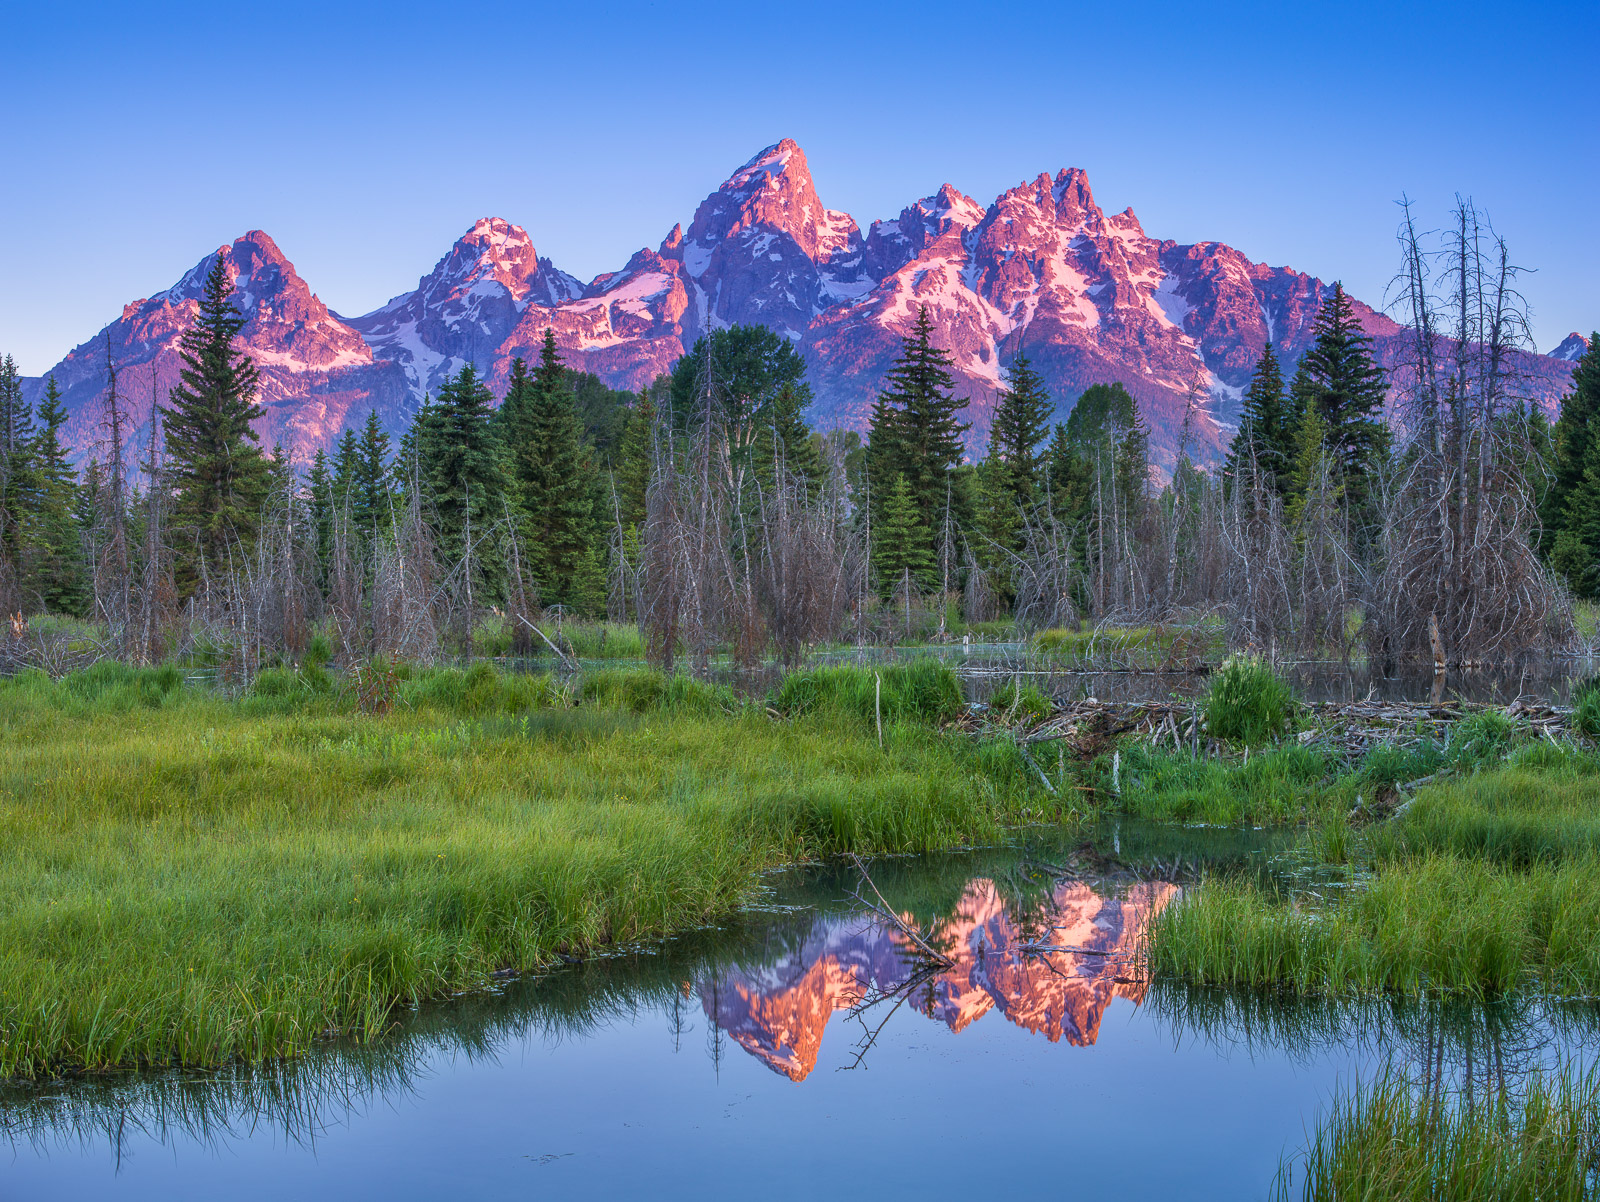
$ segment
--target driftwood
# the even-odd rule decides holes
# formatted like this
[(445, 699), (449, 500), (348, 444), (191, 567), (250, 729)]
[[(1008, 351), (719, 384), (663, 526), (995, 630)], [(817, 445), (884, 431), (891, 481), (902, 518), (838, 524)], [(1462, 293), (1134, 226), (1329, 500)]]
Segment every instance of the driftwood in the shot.
[[(1206, 735), (1200, 701), (1109, 702), (1091, 698), (1058, 704), (1051, 714), (1026, 726), (1008, 726), (1006, 714), (973, 713), (960, 724), (977, 733), (999, 734), (1013, 739), (1027, 764), (1045, 780), (1048, 791), (1057, 792), (1029, 751), (1035, 745), (1061, 740), (1081, 753), (1098, 753), (1118, 737), (1130, 734), (1153, 745), (1208, 755), (1221, 754), (1221, 745)], [(1552, 740), (1570, 731), (1572, 708), (1519, 699), (1507, 706), (1451, 701), (1431, 702), (1383, 702), (1372, 700), (1309, 703), (1300, 711), (1308, 726), (1296, 736), (1303, 745), (1336, 746), (1356, 756), (1380, 742), (1407, 744), (1426, 738), (1442, 739), (1450, 727), (1476, 713), (1494, 712), (1527, 725), (1535, 735)]]

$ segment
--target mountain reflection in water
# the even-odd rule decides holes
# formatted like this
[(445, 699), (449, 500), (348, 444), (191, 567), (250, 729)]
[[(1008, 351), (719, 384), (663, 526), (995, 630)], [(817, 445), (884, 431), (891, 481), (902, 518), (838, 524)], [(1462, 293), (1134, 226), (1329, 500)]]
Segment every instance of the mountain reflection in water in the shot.
[(864, 1015), (873, 1005), (894, 999), (959, 1033), (994, 1009), (1020, 1028), (1081, 1047), (1095, 1042), (1105, 1008), (1117, 996), (1139, 1003), (1147, 989), (1137, 969), (1139, 942), (1148, 923), (1179, 891), (1167, 881), (1133, 884), (1116, 896), (1083, 880), (1059, 880), (1043, 900), (1021, 909), (1010, 904), (992, 879), (969, 881), (953, 912), (934, 926), (935, 943), (954, 963), (930, 969), (904, 931), (873, 914), (819, 914), (798, 947), (767, 964), (737, 970), (699, 985), (699, 995), (706, 1014), (738, 1044), (773, 1069), (799, 1083), (815, 1068), (824, 1031), (835, 1012), (848, 1011), (863, 1019), (862, 1032), (871, 1034)]

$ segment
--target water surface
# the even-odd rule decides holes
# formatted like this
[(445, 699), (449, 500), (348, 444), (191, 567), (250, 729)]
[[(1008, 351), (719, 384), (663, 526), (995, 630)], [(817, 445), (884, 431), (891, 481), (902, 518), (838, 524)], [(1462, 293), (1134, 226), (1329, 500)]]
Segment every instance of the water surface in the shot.
[(1390, 1059), (1453, 1089), (1478, 1089), (1593, 1044), (1596, 1025), (1586, 1012), (1523, 1007), (1290, 1006), (1225, 993), (1151, 988), (1136, 957), (1142, 924), (1201, 872), (1265, 872), (1277, 836), (1119, 824), (1086, 840), (1025, 836), (1017, 847), (875, 861), (869, 884), (842, 866), (777, 874), (761, 906), (731, 924), (410, 1013), (393, 1034), (364, 1046), (332, 1046), (293, 1064), (215, 1074), (146, 1074), (0, 1090), (0, 1137), (11, 1150), (0, 1176), (2, 1199), (573, 1197), (923, 1198), (927, 1196), (1263, 1198), (1283, 1155), (1296, 1149), (1335, 1091)]

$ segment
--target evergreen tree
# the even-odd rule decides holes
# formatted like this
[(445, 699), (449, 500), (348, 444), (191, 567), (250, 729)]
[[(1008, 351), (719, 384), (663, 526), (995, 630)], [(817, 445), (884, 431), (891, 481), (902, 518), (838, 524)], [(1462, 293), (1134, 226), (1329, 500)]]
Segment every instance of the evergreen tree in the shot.
[(199, 561), (221, 565), (233, 540), (252, 546), (269, 483), (266, 465), (251, 423), (264, 412), (255, 402), (257, 370), (249, 358), (233, 349), (233, 340), (246, 321), (232, 305), (225, 254), (218, 254), (208, 275), (196, 321), (183, 335), (179, 344), (183, 365), (180, 386), (169, 393), (170, 408), (163, 409), (167, 462), (175, 492), (173, 517), (189, 537), (180, 540), (179, 583), (184, 593), (193, 589)]
[(780, 456), (787, 473), (803, 480), (809, 491), (822, 480), (822, 465), (819, 451), (801, 414), (809, 395), (809, 389), (796, 387), (792, 381), (785, 381), (774, 396), (758, 411), (753, 453), (755, 468), (764, 485), (769, 486), (776, 480), (776, 464)]
[(992, 450), (977, 466), (974, 482), (975, 499), (974, 516), (978, 538), (971, 540), (972, 551), (980, 567), (988, 574), (991, 585), (1004, 600), (1010, 600), (1010, 559), (1007, 552), (1019, 550), (1023, 511), (1017, 499), (1021, 491), (1016, 480), (1017, 468)]
[(895, 475), (887, 484), (887, 494), (877, 506), (879, 514), (872, 531), (872, 564), (884, 596), (891, 595), (909, 575), (911, 583), (922, 590), (936, 587), (935, 558), (931, 549), (932, 537), (923, 521), (910, 486), (903, 475)]
[(391, 523), (393, 509), (388, 460), (390, 448), (389, 435), (383, 430), (374, 410), (370, 410), (356, 449), (352, 471), (352, 519), (363, 538), (370, 539), (378, 532), (387, 529)]
[(963, 457), (962, 435), (970, 428), (955, 416), (968, 405), (967, 398), (954, 397), (950, 354), (931, 344), (932, 323), (925, 306), (920, 308), (912, 333), (903, 338), (901, 354), (887, 374), (884, 389), (874, 403), (867, 466), (873, 494), (884, 505), (897, 490), (896, 477), (903, 478), (917, 513), (917, 527), (927, 541), (923, 549), (932, 557), (932, 541), (947, 494), (946, 474), (960, 464)]
[(1303, 519), (1308, 497), (1317, 486), (1324, 469), (1329, 473), (1331, 486), (1330, 497), (1335, 503), (1342, 498), (1342, 481), (1338, 471), (1338, 463), (1331, 453), (1328, 440), (1329, 427), (1317, 406), (1311, 404), (1296, 423), (1296, 451), (1290, 470), (1287, 501), (1285, 513), (1291, 527), (1298, 526)]
[(1255, 467), (1281, 496), (1287, 492), (1294, 458), (1298, 448), (1295, 413), (1285, 392), (1282, 370), (1272, 344), (1267, 342), (1257, 363), (1245, 399), (1239, 427), (1230, 447), (1224, 470), (1226, 480), (1236, 479), (1240, 463), (1253, 460)]
[(348, 427), (342, 434), (335, 448), (332, 467), (333, 492), (337, 513), (353, 517), (356, 504), (355, 494), (359, 467), (359, 453), (355, 431)]
[(470, 362), (442, 387), (437, 401), (419, 413), (414, 436), (418, 478), (432, 509), (441, 551), (446, 562), (461, 561), (470, 550), (474, 567), (472, 581), (475, 600), (486, 603), (498, 594), (491, 583), (498, 579), (494, 542), (485, 537), (495, 522), (503, 518), (507, 487), (496, 442), (490, 427), (493, 398)]
[[(14, 572), (24, 572), (27, 553), (27, 528), (32, 511), (37, 502), (38, 485), (32, 460), (33, 441), (32, 414), (22, 394), (20, 374), (12, 357), (7, 354), (0, 362), (0, 569), (7, 565)], [(0, 571), (0, 589), (5, 585)]]
[(1044, 443), (1049, 436), (1054, 405), (1041, 377), (1025, 355), (1018, 354), (1009, 374), (1008, 387), (1001, 391), (992, 421), (989, 449), (989, 457), (997, 457), (1007, 465), (1011, 497), (1017, 506), (1027, 508), (1042, 495), (1047, 455)]
[(318, 586), (324, 593), (329, 588), (329, 572), (332, 556), (335, 502), (333, 481), (328, 469), (325, 453), (320, 448), (315, 452), (307, 478), (307, 495), (308, 517), (318, 569)]
[(1388, 455), (1390, 433), (1381, 416), (1385, 397), (1385, 376), (1372, 360), (1370, 340), (1362, 331), (1342, 285), (1336, 284), (1333, 295), (1324, 303), (1314, 324), (1315, 338), (1301, 362), (1296, 379), (1296, 399), (1302, 402), (1300, 413), (1313, 404), (1324, 424), (1326, 452), (1358, 530), (1374, 521), (1371, 479)]
[(512, 482), (521, 512), (530, 568), (545, 603), (573, 604), (573, 583), (594, 534), (592, 468), (552, 329), (546, 329), (539, 364), (530, 377), (520, 360), (513, 362), (510, 386), (500, 418)]
[(606, 613), (607, 589), (607, 575), (606, 558), (596, 543), (591, 542), (579, 560), (567, 589), (564, 603), (581, 616), (602, 619)]
[[(1541, 499), (1540, 514), (1542, 525), (1540, 548), (1580, 595), (1589, 596), (1595, 586), (1589, 568), (1600, 561), (1599, 548), (1586, 546), (1577, 529), (1583, 525), (1588, 497), (1579, 498), (1575, 509), (1572, 503), (1583, 488), (1591, 448), (1600, 433), (1600, 334), (1596, 334), (1574, 372), (1571, 392), (1562, 399), (1558, 418), (1551, 431), (1551, 453), (1548, 484)], [(1562, 547), (1558, 557), (1556, 549), (1559, 540)]]
[[(707, 386), (707, 354), (714, 366), (712, 386), (722, 412), (718, 415), (726, 434), (729, 454), (735, 472), (750, 468), (760, 431), (788, 419), (774, 417), (771, 410), (778, 396), (788, 388), (793, 397), (785, 403), (797, 417), (811, 401), (811, 391), (805, 380), (805, 363), (791, 340), (765, 326), (736, 324), (699, 338), (690, 352), (678, 360), (671, 373), (671, 410), (676, 429), (685, 430), (697, 414)], [(786, 454), (793, 451), (786, 444), (797, 441), (781, 424), (777, 431), (785, 438)]]
[(620, 439), (615, 472), (618, 508), (624, 529), (643, 527), (646, 515), (647, 495), (652, 466), (651, 448), (656, 412), (654, 403), (648, 390), (641, 390), (629, 414)]
[(48, 380), (39, 408), (39, 425), (30, 453), (37, 494), (37, 506), (33, 517), (25, 592), (37, 598), (46, 612), (85, 616), (89, 601), (89, 582), (77, 512), (79, 502), (76, 478), (59, 432), (68, 419), (53, 375)]

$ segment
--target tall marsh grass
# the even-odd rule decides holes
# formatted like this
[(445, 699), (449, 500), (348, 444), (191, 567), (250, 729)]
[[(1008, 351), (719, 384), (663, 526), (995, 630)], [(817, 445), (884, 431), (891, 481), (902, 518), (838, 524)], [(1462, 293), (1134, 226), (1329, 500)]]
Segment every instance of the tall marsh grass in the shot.
[[(171, 673), (104, 666), (56, 684), (37, 674), (0, 682), (0, 1076), (159, 1063), (206, 1065), (295, 1054), (328, 1033), (383, 1031), (395, 1006), (485, 984), (497, 970), (536, 967), (557, 955), (689, 929), (727, 913), (749, 896), (758, 870), (783, 861), (848, 852), (915, 852), (998, 837), (1003, 826), (1033, 817), (1029, 781), (1019, 772), (988, 774), (980, 745), (898, 721), (881, 749), (860, 721), (860, 704), (820, 705), (781, 723), (699, 684), (637, 674), (606, 676), (569, 694), (545, 678), (504, 676), (482, 669), (399, 673), (397, 705), (385, 715), (360, 714), (348, 696), (290, 678), (237, 702), (189, 687)], [(892, 678), (897, 717), (948, 708), (918, 669)]]
[(1299, 1156), (1282, 1167), (1273, 1195), (1280, 1202), (1298, 1197), (1307, 1202), (1366, 1199), (1400, 1202), (1409, 1199), (1448, 1199), (1454, 1202), (1579, 1202), (1600, 1193), (1600, 1076), (1568, 1070), (1536, 1075), (1518, 1092), (1500, 1091), (1475, 1099), (1440, 1099), (1392, 1072), (1336, 1102), (1332, 1114)]
[(1286, 732), (1294, 710), (1294, 696), (1287, 683), (1278, 678), (1268, 663), (1254, 657), (1234, 656), (1226, 660), (1213, 676), (1203, 706), (1207, 732), (1215, 738), (1252, 746), (1276, 740)]

